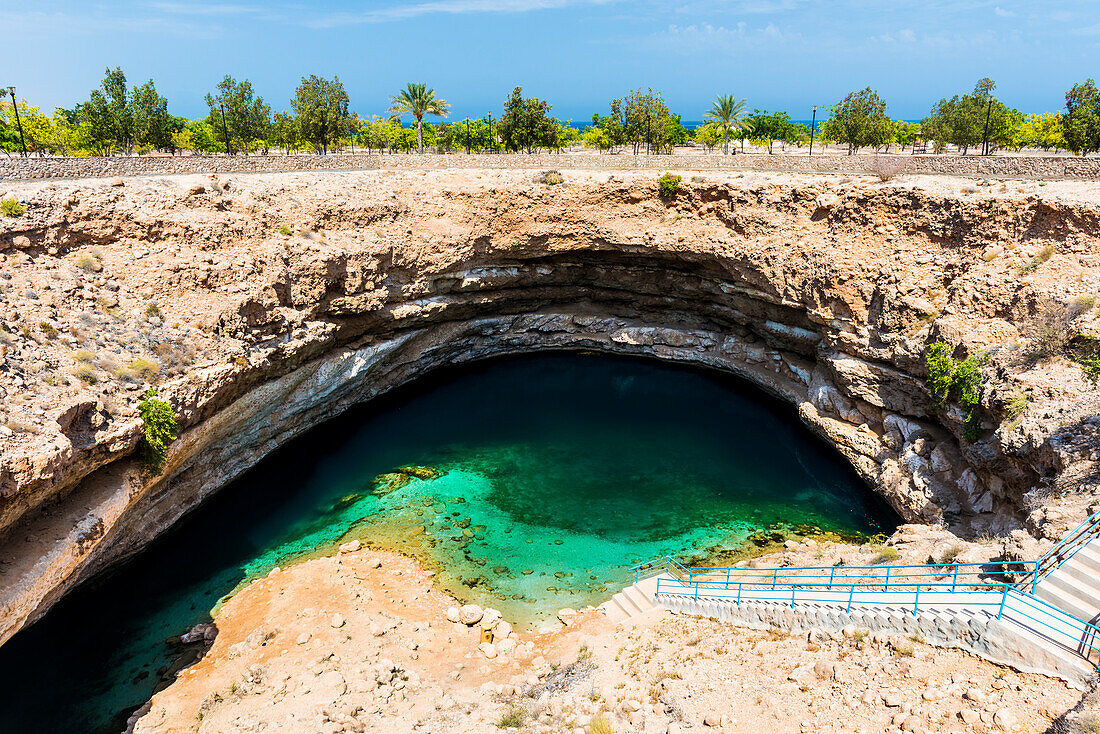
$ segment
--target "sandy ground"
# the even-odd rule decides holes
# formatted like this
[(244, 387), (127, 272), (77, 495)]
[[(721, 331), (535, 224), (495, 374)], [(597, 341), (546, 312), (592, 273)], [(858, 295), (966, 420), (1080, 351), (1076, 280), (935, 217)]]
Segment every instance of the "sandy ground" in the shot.
[(223, 606), (216, 619), (217, 637), (206, 656), (155, 697), (134, 728), (140, 733), (325, 732), (496, 732), (512, 727), (531, 732), (681, 732), (688, 728), (724, 732), (1041, 732), (1076, 703), (1081, 694), (1057, 680), (1015, 672), (959, 651), (934, 648), (917, 639), (858, 632), (847, 637), (812, 631), (807, 636), (743, 629), (714, 621), (657, 611), (629, 625), (616, 627), (598, 610), (582, 610), (556, 631), (542, 634), (510, 633), (506, 622), (497, 622), (492, 650), (481, 644), (481, 625), (453, 622), (457, 603), (432, 587), (431, 576), (408, 558), (365, 549), (301, 563), (254, 582)]

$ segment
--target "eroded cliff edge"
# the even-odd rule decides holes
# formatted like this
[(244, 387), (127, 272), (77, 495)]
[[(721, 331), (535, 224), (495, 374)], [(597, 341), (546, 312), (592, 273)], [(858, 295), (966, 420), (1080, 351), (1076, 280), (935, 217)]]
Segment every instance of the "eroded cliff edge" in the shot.
[[(1001, 182), (979, 187), (956, 179), (910, 177), (887, 183), (836, 176), (737, 174), (688, 177), (673, 200), (660, 199), (653, 175), (566, 171), (561, 185), (540, 184), (524, 171), (364, 172), (80, 181), (11, 187), (29, 206), (22, 217), (0, 219), (0, 342), (4, 424), (0, 435), (0, 642), (34, 619), (81, 580), (132, 552), (275, 447), (346, 408), (444, 364), (533, 349), (594, 349), (697, 363), (739, 374), (788, 400), (906, 520), (945, 524), (963, 537), (1024, 529), (1039, 539), (1056, 537), (1085, 513), (1097, 491), (1100, 396), (1076, 365), (1063, 358), (1027, 359), (1029, 336), (1051, 304), (1072, 304), (1072, 329), (1095, 334), (1100, 276), (1100, 186)], [(935, 339), (990, 359), (982, 366), (981, 438), (964, 440), (961, 410), (929, 415), (923, 354)], [(183, 430), (160, 477), (145, 477), (135, 456), (142, 430), (134, 407), (146, 381), (176, 408)]]

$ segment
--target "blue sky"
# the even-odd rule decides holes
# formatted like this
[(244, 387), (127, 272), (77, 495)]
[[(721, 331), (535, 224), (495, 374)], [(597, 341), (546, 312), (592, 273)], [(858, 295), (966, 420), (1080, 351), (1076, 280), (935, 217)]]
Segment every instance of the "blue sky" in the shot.
[(1100, 5), (1098, 1), (933, 0), (918, 2), (867, 0), (672, 0), (413, 0), (330, 0), (326, 2), (119, 0), (109, 3), (72, 0), (32, 0), (0, 9), (0, 85), (16, 84), (19, 94), (47, 110), (84, 100), (109, 66), (122, 66), (132, 83), (152, 77), (174, 113), (193, 116), (205, 113), (202, 97), (226, 74), (249, 79), (274, 109), (285, 109), (301, 75), (341, 76), (355, 109), (365, 116), (385, 111), (389, 95), (409, 81), (425, 81), (453, 105), (452, 117), (496, 115), (514, 85), (551, 102), (556, 116), (580, 120), (606, 110), (607, 101), (641, 85), (663, 90), (673, 110), (697, 120), (717, 92), (746, 97), (751, 107), (787, 110), (794, 119), (808, 118), (810, 105), (831, 105), (849, 91), (871, 85), (886, 98), (892, 117), (922, 118), (936, 99), (970, 89), (980, 76), (993, 77), (1000, 98), (1026, 112), (1060, 109), (1069, 85), (1100, 74)]

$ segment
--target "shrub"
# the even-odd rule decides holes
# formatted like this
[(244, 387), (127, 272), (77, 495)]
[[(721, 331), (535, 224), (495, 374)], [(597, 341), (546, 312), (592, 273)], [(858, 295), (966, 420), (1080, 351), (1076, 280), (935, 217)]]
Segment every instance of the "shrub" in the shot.
[(84, 349), (76, 351), (73, 356), (77, 362), (88, 363), (93, 361), (95, 357), (95, 353), (89, 350)]
[(0, 202), (0, 213), (8, 217), (16, 217), (20, 216), (26, 212), (26, 207), (17, 200), (15, 199), (5, 199)]
[(1071, 347), (1070, 354), (1071, 358), (1081, 366), (1087, 379), (1091, 382), (1094, 387), (1100, 386), (1100, 339), (1089, 337), (1079, 337)]
[(614, 727), (611, 721), (604, 715), (600, 715), (591, 721), (590, 728), (590, 734), (614, 734)]
[(98, 272), (102, 270), (102, 265), (99, 260), (87, 255), (85, 255), (78, 258), (75, 263), (76, 267), (77, 267), (88, 272)]
[(152, 383), (160, 376), (161, 366), (155, 361), (145, 358), (139, 358), (132, 361), (129, 366), (129, 369), (146, 381)]
[(939, 562), (945, 565), (949, 565), (957, 563), (959, 558), (966, 550), (966, 546), (960, 543), (956, 543), (946, 548)]
[(1011, 394), (1005, 401), (1005, 412), (1009, 419), (1014, 421), (1022, 417), (1027, 410), (1031, 398), (1025, 393), (1018, 391)]
[(669, 199), (673, 198), (679, 190), (680, 185), (683, 177), (667, 173), (658, 178), (658, 186), (659, 194), (662, 198)]
[(526, 717), (526, 709), (511, 703), (508, 709), (502, 716), (500, 720), (497, 724), (498, 728), (504, 729), (507, 728), (522, 728)]
[(56, 338), (59, 334), (58, 330), (53, 325), (46, 321), (41, 321), (39, 325), (40, 331), (46, 336), (51, 339)]
[(1039, 266), (1046, 262), (1054, 254), (1055, 250), (1052, 245), (1045, 245), (1027, 264), (1020, 269), (1019, 274), (1026, 275), (1037, 270)]
[(1063, 354), (1071, 340), (1076, 336), (1077, 331), (1073, 324), (1076, 314), (1064, 304), (1050, 299), (1042, 304), (1036, 317), (1022, 324), (1021, 332), (1029, 340), (1027, 356), (1033, 359), (1043, 359)]
[(161, 315), (161, 311), (158, 306), (154, 303), (150, 303), (145, 309), (145, 313), (146, 317), (156, 317)]
[(954, 365), (955, 361), (951, 355), (951, 348), (941, 340), (930, 345), (926, 360), (926, 365), (928, 373), (927, 385), (931, 395), (932, 407), (934, 411), (942, 410), (949, 397), (954, 377)]
[(292, 231), (289, 226), (285, 225), (280, 226), (279, 231), (281, 235), (286, 236), (292, 236)]
[(1082, 314), (1090, 312), (1096, 307), (1098, 299), (1096, 295), (1088, 295), (1086, 296), (1079, 296), (1074, 299), (1073, 304), (1073, 309), (1078, 314)]
[(556, 170), (549, 170), (536, 175), (536, 182), (548, 185), (555, 185), (563, 183), (564, 179), (561, 173)]
[(75, 375), (83, 382), (89, 385), (93, 385), (98, 383), (98, 376), (95, 369), (89, 364), (82, 364), (75, 370)]
[(143, 456), (146, 469), (152, 474), (158, 474), (163, 470), (169, 444), (178, 436), (178, 425), (174, 411), (167, 402), (157, 399), (155, 389), (151, 388), (142, 394), (138, 407), (138, 411), (144, 427)]
[(868, 169), (873, 173), (883, 182), (888, 181), (905, 170), (907, 165), (906, 161), (900, 158), (891, 156), (877, 156), (872, 159)]
[(966, 412), (966, 424), (962, 436), (967, 440), (974, 440), (980, 436), (981, 428), (977, 412), (980, 401), (979, 389), (981, 384), (980, 366), (985, 358), (972, 355), (961, 361), (956, 360), (951, 356), (952, 350), (945, 342), (939, 341), (930, 345), (926, 360), (926, 366), (928, 373), (927, 386), (931, 394), (930, 411), (941, 412), (945, 407), (948, 400), (955, 400)]
[(899, 553), (896, 548), (890, 546), (886, 546), (875, 556), (871, 560), (871, 565), (878, 565), (895, 562), (899, 557)]

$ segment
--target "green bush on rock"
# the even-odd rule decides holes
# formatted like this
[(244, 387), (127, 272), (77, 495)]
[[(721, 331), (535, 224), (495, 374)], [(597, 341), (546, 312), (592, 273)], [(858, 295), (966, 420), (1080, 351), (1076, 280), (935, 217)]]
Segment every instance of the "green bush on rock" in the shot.
[(682, 180), (681, 176), (666, 173), (658, 179), (658, 183), (659, 195), (665, 199), (670, 199), (674, 197), (678, 191)]
[(956, 360), (952, 355), (953, 349), (941, 340), (930, 345), (926, 358), (927, 378), (927, 386), (931, 395), (930, 410), (935, 413), (942, 412), (949, 401), (954, 400), (966, 413), (966, 425), (962, 436), (969, 441), (979, 437), (981, 429), (977, 411), (980, 401), (979, 389), (981, 384), (980, 366), (985, 357), (970, 356), (963, 360)]
[(138, 411), (144, 427), (143, 454), (146, 470), (155, 476), (163, 471), (169, 445), (178, 436), (178, 425), (174, 410), (167, 402), (157, 399), (156, 389), (150, 388), (142, 394), (138, 407)]

